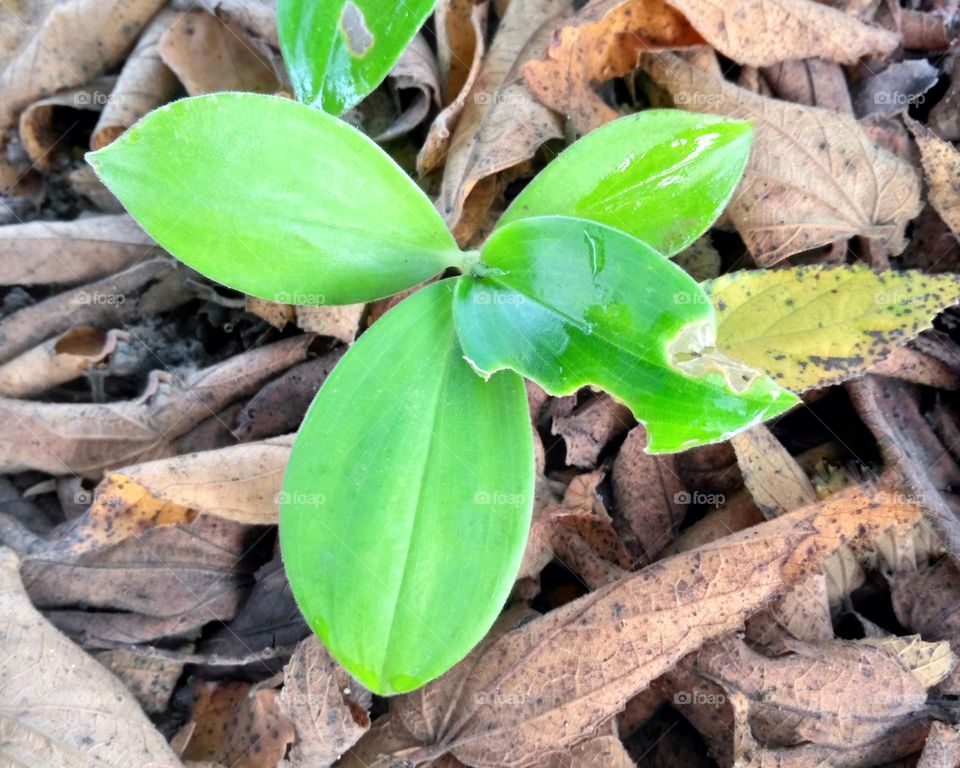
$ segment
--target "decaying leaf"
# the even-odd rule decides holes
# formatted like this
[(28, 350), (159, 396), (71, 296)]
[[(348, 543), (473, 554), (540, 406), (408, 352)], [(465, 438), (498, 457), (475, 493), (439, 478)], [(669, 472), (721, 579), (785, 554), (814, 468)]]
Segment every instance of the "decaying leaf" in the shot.
[(768, 373), (778, 382), (795, 391), (833, 384), (863, 373), (897, 347), (929, 328), (936, 314), (960, 300), (960, 279), (953, 275), (928, 275), (917, 272), (883, 272), (878, 274), (865, 267), (826, 267), (812, 266), (781, 270), (731, 273), (704, 284), (718, 315), (718, 349)]
[(757, 425), (731, 438), (731, 443), (736, 451), (739, 464), (744, 475), (744, 481), (755, 501), (766, 517), (773, 517), (816, 502), (818, 497), (812, 483), (799, 465), (765, 425)]
[(402, 100), (407, 105), (391, 124), (376, 136), (375, 140), (379, 143), (390, 141), (405, 135), (422, 123), (430, 112), (432, 105), (439, 104), (440, 98), (439, 72), (436, 57), (422, 35), (418, 33), (403, 51), (388, 76), (388, 80), (396, 93), (396, 100), (401, 102), (401, 91), (404, 93)]
[(792, 104), (759, 96), (687, 64), (671, 53), (644, 56), (645, 68), (656, 81), (670, 92), (676, 106), (693, 111), (708, 111), (755, 122), (754, 144), (742, 182), (729, 207), (729, 215), (758, 264), (771, 265), (790, 255), (857, 234), (873, 238), (891, 253), (899, 253), (904, 247), (903, 233), (908, 221), (919, 213), (919, 179), (913, 167), (872, 144), (853, 117), (818, 108)]
[(168, 706), (175, 687), (183, 672), (184, 663), (160, 657), (152, 657), (124, 649), (97, 652), (96, 659), (114, 673), (132, 693), (146, 713), (157, 714), (164, 712)]
[(624, 707), (628, 699), (707, 640), (733, 632), (751, 614), (770, 601), (784, 586), (820, 569), (827, 556), (841, 543), (867, 540), (892, 526), (913, 525), (920, 511), (889, 493), (864, 486), (837, 494), (826, 501), (770, 521), (706, 547), (659, 562), (523, 625), (480, 647), (445, 677), (400, 700), (394, 714), (424, 747), (404, 754), (407, 759), (426, 760), (447, 752), (473, 766), (529, 766), (580, 741)]
[(960, 727), (940, 722), (933, 722), (931, 730), (916, 768), (952, 768), (960, 762)]
[(626, 75), (637, 68), (641, 52), (666, 48), (681, 48), (703, 44), (703, 39), (681, 12), (663, 0), (591, 0), (556, 32), (544, 57), (527, 62), (523, 68), (524, 79), (540, 101), (572, 119), (578, 130), (585, 133), (617, 117), (618, 113), (601, 99), (595, 89), (606, 81)]
[(132, 695), (107, 669), (80, 649), (47, 622), (33, 606), (20, 581), (17, 558), (9, 549), (0, 549), (0, 650), (0, 704), (5, 712), (0, 721), (3, 759), (10, 765), (70, 766), (74, 768), (128, 768), (133, 765), (154, 768), (181, 768), (181, 762), (140, 709)]
[(929, 188), (929, 201), (955, 234), (960, 234), (960, 153), (948, 142), (938, 137), (927, 127), (906, 117), (907, 124), (913, 134), (919, 148), (922, 163)]
[(203, 683), (197, 684), (190, 724), (190, 735), (181, 756), (192, 761), (206, 760), (237, 768), (272, 768), (276, 766), (293, 740), (293, 724), (281, 713), (277, 699), (277, 692), (266, 688), (252, 689), (249, 684), (236, 682), (227, 684)]
[(566, 445), (566, 461), (569, 465), (587, 469), (595, 467), (601, 453), (610, 441), (626, 432), (634, 422), (631, 411), (624, 405), (605, 394), (590, 395), (586, 392), (556, 401), (556, 408), (552, 420), (551, 433), (562, 437)]
[(353, 342), (359, 329), (360, 322), (366, 305), (362, 303), (345, 305), (303, 305), (295, 307), (296, 321), (298, 327), (305, 331), (334, 338), (349, 344)]
[(316, 636), (312, 635), (300, 643), (284, 672), (285, 681), (279, 700), (281, 711), (295, 724), (296, 740), (287, 759), (280, 764), (285, 768), (320, 768), (331, 765), (345, 752), (357, 742), (370, 727), (369, 711), (371, 695), (351, 678), (329, 654)]

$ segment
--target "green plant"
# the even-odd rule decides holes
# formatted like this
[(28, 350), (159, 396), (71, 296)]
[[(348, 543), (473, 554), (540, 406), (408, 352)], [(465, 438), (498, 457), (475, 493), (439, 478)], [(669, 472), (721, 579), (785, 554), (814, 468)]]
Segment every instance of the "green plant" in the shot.
[(750, 147), (750, 125), (672, 111), (648, 111), (613, 122), (571, 146), (519, 195), (480, 251), (461, 252), (425, 194), (375, 144), (342, 121), (289, 100), (250, 94), (221, 94), (177, 101), (150, 114), (111, 146), (89, 156), (98, 174), (157, 242), (191, 267), (226, 285), (262, 298), (297, 303), (342, 303), (372, 300), (407, 289), (449, 269), (461, 275), (431, 283), (403, 301), (363, 334), (326, 381), (300, 428), (285, 478), (280, 525), (281, 548), (292, 589), (312, 628), (351, 673), (379, 694), (407, 691), (442, 673), (464, 656), (489, 628), (506, 599), (523, 553), (533, 502), (533, 446), (521, 373), (556, 395), (594, 384), (622, 399), (647, 426), (651, 451), (674, 451), (715, 441), (794, 406), (798, 399), (767, 376), (717, 352), (715, 312), (701, 286), (666, 258), (689, 244), (714, 221), (739, 179)]

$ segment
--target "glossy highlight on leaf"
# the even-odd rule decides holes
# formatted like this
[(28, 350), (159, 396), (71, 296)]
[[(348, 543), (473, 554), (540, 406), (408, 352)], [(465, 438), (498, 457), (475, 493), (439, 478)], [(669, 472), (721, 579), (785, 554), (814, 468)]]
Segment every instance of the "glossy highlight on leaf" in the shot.
[(432, 10), (436, 0), (409, 0), (399, 3), (388, 0), (278, 0), (277, 9), (278, 30), (282, 52), (295, 93), (300, 101), (337, 116), (359, 102), (382, 82), (400, 55)]
[(250, 93), (223, 93), (180, 100), (150, 113), (109, 146), (87, 156), (100, 177), (148, 233), (174, 256), (208, 277), (243, 292), (272, 301), (291, 304), (345, 304), (381, 298), (418, 284), (456, 262), (460, 251), (429, 199), (375, 143), (342, 121), (287, 99)]
[(960, 278), (953, 274), (931, 275), (916, 271), (875, 273), (866, 266), (802, 266), (789, 269), (738, 271), (703, 284), (716, 310), (718, 321), (717, 345), (720, 350), (766, 372), (782, 385), (797, 391), (834, 384), (859, 375), (887, 356), (893, 349), (931, 327), (933, 320), (943, 309), (960, 302)]
[(743, 173), (749, 155), (753, 131), (750, 123), (674, 110), (648, 110), (613, 121), (584, 136), (553, 160), (516, 198), (500, 220), (499, 227), (529, 217), (560, 215), (592, 220), (627, 232), (669, 257), (691, 244), (714, 222), (729, 201)]
[(568, 394), (585, 385), (596, 385), (623, 401), (647, 427), (650, 452), (671, 452), (724, 439), (754, 423), (780, 414), (798, 402), (797, 398), (760, 372), (714, 352), (715, 314), (702, 289), (682, 270), (642, 242), (618, 230), (588, 221), (563, 216), (521, 220), (495, 232), (483, 247), (478, 277), (462, 277), (453, 304), (457, 329), (466, 357), (485, 375), (508, 367), (535, 381), (553, 395)]
[(322, 387), (297, 436), (285, 478), (280, 517), (281, 549), (291, 588), (308, 623), (350, 673), (378, 694), (406, 692), (445, 672), (483, 638), (505, 602), (519, 566), (529, 528), (533, 496), (533, 445), (523, 381), (513, 372), (502, 372), (485, 381), (464, 361), (451, 316), (454, 279), (429, 285), (394, 307), (354, 344)]

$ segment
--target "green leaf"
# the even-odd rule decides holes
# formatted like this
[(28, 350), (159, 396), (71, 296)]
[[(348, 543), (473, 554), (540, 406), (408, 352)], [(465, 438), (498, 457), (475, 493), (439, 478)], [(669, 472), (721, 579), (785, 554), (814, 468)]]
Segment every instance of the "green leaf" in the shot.
[(715, 330), (715, 314), (700, 286), (678, 267), (640, 241), (608, 226), (573, 218), (545, 217), (518, 221), (493, 233), (481, 253), (480, 277), (460, 279), (454, 306), (457, 329), (466, 357), (485, 375), (508, 367), (537, 382), (553, 395), (569, 394), (585, 385), (596, 385), (623, 401), (647, 427), (650, 452), (669, 452), (724, 439), (754, 423), (779, 414), (799, 401), (761, 373), (711, 352)]
[(150, 113), (110, 146), (86, 156), (101, 178), (147, 232), (169, 252), (203, 274), (240, 291), (272, 301), (295, 304), (353, 303), (387, 296), (417, 284), (459, 260), (457, 245), (429, 200), (378, 146), (346, 123), (290, 100), (257, 94), (223, 93), (180, 100)]
[(278, 30), (282, 52), (295, 93), (300, 101), (337, 116), (356, 104), (380, 84), (433, 9), (436, 0), (409, 0), (399, 3), (387, 0), (278, 0), (277, 9)]
[(722, 212), (741, 178), (749, 153), (753, 133), (752, 124), (674, 110), (648, 110), (613, 121), (584, 136), (556, 158), (519, 194), (500, 220), (500, 226), (528, 217), (560, 215), (587, 219), (611, 226), (637, 237), (668, 257), (688, 246), (708, 228)]
[(772, 375), (781, 384), (797, 391), (834, 384), (861, 374), (901, 345), (931, 326), (932, 320), (940, 311), (960, 301), (960, 277), (951, 274), (931, 275), (915, 271), (875, 273), (863, 266), (808, 266), (785, 269), (734, 272), (703, 284), (718, 314), (718, 349)]
[(309, 624), (348, 671), (378, 694), (406, 692), (445, 672), (484, 636), (506, 600), (521, 560), (531, 517), (534, 472), (532, 436), (522, 379), (509, 371), (484, 382), (464, 361), (452, 320), (453, 281), (442, 281), (422, 289), (391, 310), (357, 341), (325, 382), (299, 431), (286, 473), (280, 519), (281, 548), (291, 588)]

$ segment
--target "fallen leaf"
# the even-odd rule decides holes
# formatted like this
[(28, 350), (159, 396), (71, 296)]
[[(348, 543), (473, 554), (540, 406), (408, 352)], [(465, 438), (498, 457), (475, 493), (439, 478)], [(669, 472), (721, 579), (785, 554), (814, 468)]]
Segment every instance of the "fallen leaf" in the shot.
[(925, 126), (909, 118), (904, 118), (920, 149), (921, 160), (929, 187), (929, 201), (955, 234), (960, 233), (960, 153), (948, 142), (941, 139)]
[(704, 284), (718, 317), (717, 344), (722, 351), (770, 374), (779, 384), (796, 391), (837, 383), (861, 374), (896, 348), (931, 326), (933, 318), (943, 309), (960, 301), (960, 278), (954, 275), (927, 275), (917, 272), (874, 272), (865, 267), (827, 267), (814, 266), (780, 270), (734, 272)]
[[(552, 24), (570, 11), (569, 0), (518, 0), (511, 3), (487, 54), (452, 136), (439, 196), (438, 206), (448, 225), (462, 243), (469, 239), (480, 222), (469, 222), (469, 226), (461, 226), (467, 200), (481, 182), (491, 183), (493, 176), (529, 159), (542, 143), (562, 136), (558, 118), (537, 100), (522, 81), (520, 68), (524, 62), (540, 54), (546, 45)], [(484, 211), (492, 200), (491, 189), (486, 189), (488, 202), (481, 207)]]
[(294, 739), (294, 726), (280, 711), (276, 691), (264, 688), (255, 689), (248, 684), (237, 682), (221, 684), (200, 682), (195, 689), (195, 697), (189, 725), (194, 727), (182, 753), (184, 759), (192, 761), (206, 760), (237, 768), (275, 768)]
[(375, 140), (379, 143), (394, 140), (405, 135), (418, 126), (425, 120), (434, 104), (439, 104), (440, 87), (438, 66), (436, 57), (422, 35), (418, 33), (403, 51), (388, 75), (388, 80), (395, 94), (395, 101), (408, 104), (387, 129), (376, 135)]
[(734, 436), (731, 441), (744, 477), (744, 481), (758, 507), (764, 512), (765, 517), (771, 518), (816, 502), (818, 497), (811, 481), (790, 454), (765, 425), (761, 424)]
[(282, 88), (272, 63), (266, 59), (244, 32), (237, 25), (202, 11), (190, 11), (179, 15), (160, 40), (157, 51), (164, 64), (176, 74), (190, 96), (221, 91), (251, 91), (261, 93), (275, 93)]
[(757, 263), (766, 267), (791, 255), (844, 238), (860, 235), (872, 238), (894, 255), (904, 249), (903, 233), (908, 221), (920, 212), (918, 173), (908, 164), (871, 144), (857, 122), (850, 116), (823, 109), (792, 104), (759, 96), (697, 69), (671, 54), (644, 55), (645, 67), (654, 80), (669, 91), (676, 105), (692, 111), (704, 110), (755, 122), (754, 146), (742, 182), (727, 211)]
[(939, 76), (937, 70), (925, 58), (892, 63), (881, 72), (864, 80), (856, 91), (855, 104), (858, 115), (876, 114), (891, 115), (907, 111), (911, 107), (924, 101), (923, 95), (937, 83)]
[(171, 9), (164, 9), (157, 13), (141, 34), (134, 49), (129, 55), (120, 72), (113, 90), (106, 102), (91, 136), (90, 148), (96, 150), (105, 147), (148, 112), (160, 106), (175, 95), (178, 85), (177, 76), (163, 63), (158, 50), (158, 45), (162, 37), (178, 18), (177, 13)]
[(279, 705), (284, 715), (294, 723), (296, 735), (289, 757), (280, 764), (285, 768), (307, 767), (316, 768), (333, 765), (370, 727), (369, 709), (372, 695), (349, 676), (329, 654), (316, 636), (311, 635), (300, 643), (284, 672), (284, 685), (280, 694)]
[(924, 746), (917, 768), (953, 768), (960, 763), (960, 727), (942, 722), (934, 722), (931, 727), (930, 733)]
[(551, 434), (562, 436), (566, 446), (566, 464), (588, 469), (596, 466), (600, 455), (609, 442), (628, 430), (635, 420), (629, 408), (605, 394), (581, 393), (555, 402), (558, 406), (552, 417)]
[[(127, 215), (115, 215), (83, 217), (72, 221), (37, 221), (0, 227), (0, 285), (41, 285), (74, 284), (105, 277), (122, 270), (134, 262), (147, 259), (153, 252), (161, 252), (150, 237)], [(29, 249), (30, 259), (23, 258), (24, 250)]]
[(853, 488), (819, 504), (778, 518), (690, 553), (659, 562), (521, 626), (477, 650), (445, 676), (397, 702), (392, 712), (424, 746), (405, 753), (406, 760), (428, 760), (447, 752), (473, 766), (528, 766), (577, 742), (624, 707), (628, 699), (707, 640), (733, 631), (788, 584), (819, 570), (828, 554), (841, 542), (864, 541), (889, 527), (915, 523), (920, 511), (888, 494), (868, 488)]
[(638, 66), (641, 52), (666, 48), (681, 48), (703, 44), (704, 40), (682, 13), (663, 0), (592, 0), (556, 31), (544, 57), (527, 62), (523, 68), (524, 79), (540, 101), (558, 112), (571, 118), (579, 131), (584, 134), (617, 117), (619, 113), (604, 102), (595, 90), (606, 81), (629, 74)]
[(361, 303), (344, 305), (303, 305), (295, 307), (296, 323), (300, 330), (334, 338), (349, 344), (353, 342), (357, 334), (362, 316), (366, 305)]
[(146, 713), (157, 714), (164, 712), (167, 708), (174, 690), (183, 672), (184, 664), (168, 659), (151, 657), (123, 649), (99, 652), (94, 657), (115, 674), (131, 692)]
[(852, 102), (843, 68), (837, 63), (817, 58), (808, 58), (800, 60), (787, 60), (761, 70), (764, 78), (777, 98), (796, 103), (836, 110), (849, 114), (854, 114)]
[(162, 736), (147, 719), (128, 690), (103, 666), (86, 654), (48, 623), (32, 605), (20, 581), (17, 558), (9, 549), (0, 549), (0, 614), (3, 625), (0, 634), (0, 705), (6, 710), (2, 721), (3, 753), (10, 764), (57, 766), (76, 768), (127, 768), (134, 765), (146, 768), (180, 768), (181, 764)]

